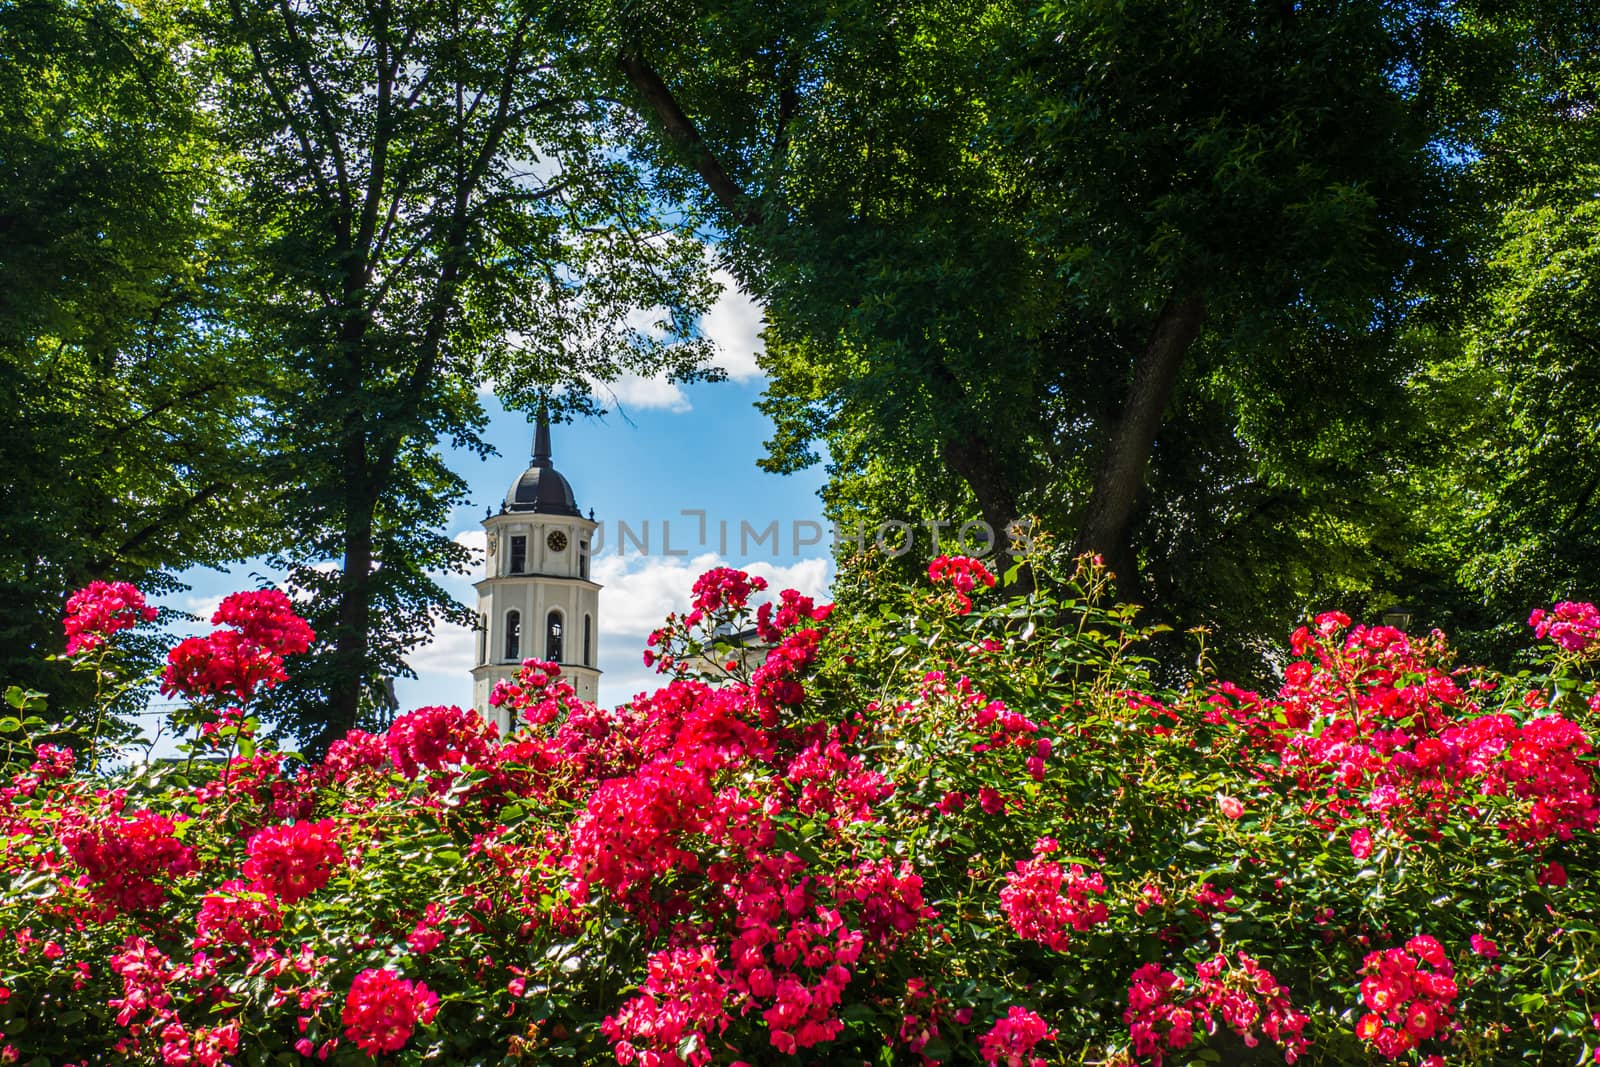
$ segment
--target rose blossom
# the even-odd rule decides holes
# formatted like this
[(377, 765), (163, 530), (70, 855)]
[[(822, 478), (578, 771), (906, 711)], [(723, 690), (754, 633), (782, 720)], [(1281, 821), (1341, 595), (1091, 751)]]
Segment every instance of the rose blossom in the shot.
[(109, 583), (97, 580), (73, 594), (67, 601), (63, 624), (67, 639), (66, 654), (71, 656), (82, 650), (91, 650), (105, 644), (106, 639), (118, 632), (157, 618), (157, 610), (147, 605), (144, 597), (132, 584), (124, 582)]
[(438, 1011), (439, 997), (424, 984), (405, 979), (387, 969), (367, 969), (355, 977), (342, 1014), (342, 1021), (346, 1036), (368, 1055), (398, 1051), (407, 1043), (417, 1025), (430, 1023)]

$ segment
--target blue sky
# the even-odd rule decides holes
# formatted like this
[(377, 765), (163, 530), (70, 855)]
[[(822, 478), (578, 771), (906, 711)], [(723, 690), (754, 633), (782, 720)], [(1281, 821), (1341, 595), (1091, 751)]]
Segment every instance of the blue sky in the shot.
[[(645, 637), (667, 612), (687, 606), (689, 586), (701, 571), (724, 561), (766, 576), (775, 589), (788, 585), (823, 596), (832, 571), (827, 538), (809, 546), (794, 543), (821, 535), (821, 466), (792, 476), (769, 475), (755, 466), (771, 424), (754, 406), (764, 384), (755, 362), (761, 326), (759, 309), (720, 276), (727, 290), (700, 326), (716, 343), (728, 381), (680, 387), (661, 381), (629, 379), (599, 393), (611, 411), (602, 418), (553, 426), (553, 462), (572, 484), (580, 507), (601, 521), (606, 545), (594, 561), (593, 576), (602, 584), (599, 641), (602, 704), (618, 704), (656, 682), (640, 660)], [(484, 507), (497, 506), (528, 462), (533, 430), (524, 414), (505, 411), (492, 396), (484, 397), (491, 421), (485, 436), (501, 453), (484, 461), (461, 449), (447, 453), (450, 463), (470, 484), (472, 501), (452, 515), (448, 533), (475, 549), (481, 570), (444, 583), (465, 604), (476, 602), (471, 583), (481, 572)], [(420, 677), (396, 683), (402, 708), (468, 702), (474, 640), (467, 630), (441, 624), (432, 643), (411, 657)], [(249, 575), (264, 570), (257, 560), (226, 572), (192, 571), (183, 576), (192, 589), (167, 601), (207, 618), (223, 594), (256, 585)], [(776, 520), (780, 534), (776, 553), (770, 539), (740, 545), (741, 522), (761, 532)], [(631, 540), (618, 555), (617, 522), (625, 522), (636, 538), (649, 530), (649, 554), (640, 553)], [(683, 511), (705, 511), (708, 543), (698, 545), (699, 519)], [(670, 524), (671, 550), (678, 555), (663, 555), (663, 523)], [(720, 522), (728, 523), (727, 552), (719, 552)]]

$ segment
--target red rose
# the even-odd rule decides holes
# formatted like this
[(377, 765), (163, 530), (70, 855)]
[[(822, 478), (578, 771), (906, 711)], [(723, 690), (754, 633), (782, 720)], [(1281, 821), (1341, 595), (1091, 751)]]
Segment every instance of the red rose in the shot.
[(259, 890), (276, 895), (286, 904), (293, 904), (326, 885), (334, 867), (343, 862), (344, 855), (336, 839), (337, 827), (331, 819), (314, 823), (300, 822), (288, 825), (269, 827), (258, 832), (249, 840), (243, 873)]
[(368, 1055), (398, 1051), (407, 1043), (417, 1025), (430, 1023), (437, 1014), (439, 999), (424, 983), (404, 979), (390, 970), (369, 969), (359, 973), (353, 983), (341, 1016), (346, 1036)]

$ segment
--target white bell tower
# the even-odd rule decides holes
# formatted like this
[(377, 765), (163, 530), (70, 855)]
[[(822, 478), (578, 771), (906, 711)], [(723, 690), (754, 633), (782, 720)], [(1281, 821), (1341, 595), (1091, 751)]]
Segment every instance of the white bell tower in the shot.
[(486, 576), (475, 585), (478, 596), (477, 665), (473, 668), (474, 706), (486, 719), (499, 722), (503, 734), (511, 727), (509, 711), (490, 707), (489, 698), (495, 683), (512, 677), (524, 659), (555, 660), (580, 699), (596, 700), (598, 687), (599, 586), (589, 575), (596, 522), (580, 513), (570, 483), (552, 466), (549, 424), (542, 410), (537, 421), (531, 464), (510, 489), (499, 512), (483, 519), (487, 541)]

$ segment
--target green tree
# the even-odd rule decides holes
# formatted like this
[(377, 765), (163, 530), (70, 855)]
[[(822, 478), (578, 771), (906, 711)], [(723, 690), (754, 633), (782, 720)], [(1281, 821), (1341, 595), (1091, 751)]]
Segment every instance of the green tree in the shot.
[(1468, 28), (1498, 49), (1499, 106), (1470, 133), (1472, 171), (1490, 197), (1479, 274), (1452, 355), (1415, 383), (1414, 390), (1446, 434), (1420, 485), (1429, 521), (1417, 545), (1419, 586), (1470, 655), (1505, 664), (1524, 638), (1527, 609), (1557, 599), (1594, 599), (1600, 566), (1600, 329), (1600, 102), (1600, 26), (1580, 8), (1535, 2), (1495, 11), (1496, 19), (1476, 18)]
[(657, 128), (671, 192), (693, 193), (726, 230), (728, 259), (769, 310), (767, 409), (777, 425), (768, 465), (786, 471), (830, 452), (835, 512), (973, 508), (993, 526), (1033, 513), (1080, 551), (1099, 551), (1118, 570), (1126, 594), (1156, 600), (1173, 620), (1278, 632), (1311, 602), (1357, 597), (1399, 574), (1372, 546), (1402, 538), (1409, 522), (1399, 491), (1410, 478), (1403, 449), (1417, 412), (1403, 383), (1430, 349), (1415, 339), (1460, 262), (1455, 243), (1467, 164), (1454, 145), (1439, 85), (1477, 93), (1479, 50), (1443, 6), (1380, 2), (1292, 4), (1078, 0), (1032, 4), (897, 4), (893, 14), (827, 5), (641, 4), (605, 9), (599, 19), (639, 104)]
[(481, 0), (321, 0), (293, 5), (262, 0), (218, 0), (205, 27), (217, 108), (238, 161), (239, 230), (252, 236), (238, 314), (252, 335), (276, 344), (279, 366), (267, 403), (271, 467), (284, 490), (279, 507), (296, 539), (278, 558), (295, 585), (312, 593), (308, 614), (322, 641), (294, 683), (274, 693), (279, 720), (316, 750), (361, 721), (363, 694), (377, 677), (408, 674), (404, 654), (425, 639), (435, 618), (464, 612), (436, 581), (439, 573), (466, 569), (467, 552), (439, 531), (450, 507), (465, 498), (465, 484), (440, 461), (440, 439), (484, 451), (478, 389), (490, 381), (509, 404), (526, 409), (550, 397), (559, 413), (587, 407), (589, 384), (631, 371), (686, 380), (709, 375), (693, 323), (712, 293), (697, 239), (671, 227), (618, 146), (614, 104), (596, 86), (550, 10)]
[(227, 235), (204, 218), (199, 206), (224, 195), (216, 180), (216, 151), (187, 73), (176, 60), (176, 27), (159, 14), (109, 0), (48, 0), (0, 7), (0, 387), (6, 398), (0, 461), (0, 679), (52, 692), (56, 708), (70, 706), (81, 682), (39, 658), (63, 647), (59, 618), (66, 594), (96, 577), (133, 580), (153, 592), (177, 588), (172, 572), (197, 564), (221, 565), (267, 547), (251, 428), (257, 361), (223, 319), (219, 302)]

